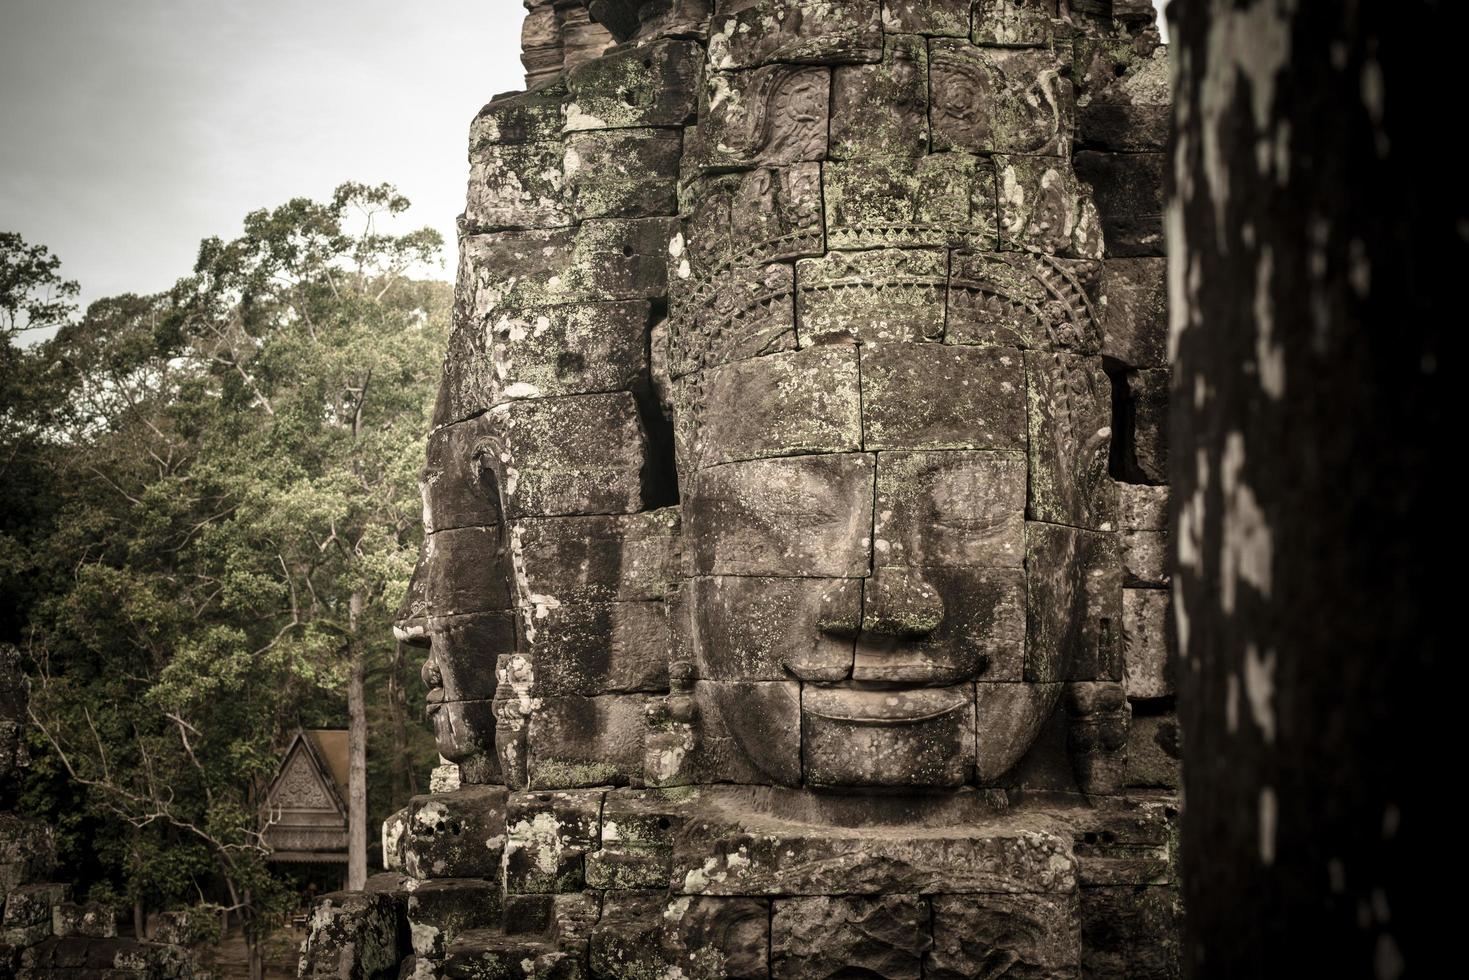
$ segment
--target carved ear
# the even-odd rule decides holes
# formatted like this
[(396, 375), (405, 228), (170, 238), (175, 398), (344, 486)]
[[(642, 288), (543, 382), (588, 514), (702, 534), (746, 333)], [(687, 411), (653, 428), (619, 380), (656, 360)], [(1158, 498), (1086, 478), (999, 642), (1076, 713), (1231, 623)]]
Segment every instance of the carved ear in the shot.
[(403, 601), (394, 617), (393, 630), (396, 641), (419, 647), (429, 647), (429, 641), (427, 629), (425, 552), (421, 549)]

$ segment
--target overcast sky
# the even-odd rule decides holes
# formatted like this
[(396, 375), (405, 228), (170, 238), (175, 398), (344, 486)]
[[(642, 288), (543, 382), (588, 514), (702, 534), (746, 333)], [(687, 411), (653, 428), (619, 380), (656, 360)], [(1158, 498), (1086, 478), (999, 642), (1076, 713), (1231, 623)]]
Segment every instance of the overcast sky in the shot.
[(0, 230), (15, 231), (61, 256), (63, 273), (81, 283), (83, 303), (115, 293), (160, 291), (190, 271), (201, 238), (234, 236), (246, 212), (302, 195), (323, 198), (342, 180), (392, 181), (413, 201), (412, 226), (435, 225), (453, 250), (454, 218), (464, 206), (468, 122), (493, 95), (522, 87), (518, 32), (525, 11), (517, 0), (0, 0)]
[(431, 223), (452, 246), (454, 221), (464, 204), (468, 123), (491, 96), (523, 86), (518, 34), (525, 10), (515, 0), (0, 0), (0, 230), (16, 231), (60, 256), (65, 276), (81, 281), (83, 303), (114, 293), (159, 291), (190, 271), (202, 237), (238, 235), (244, 213), (302, 195), (323, 198), (343, 180), (392, 181), (412, 200), (413, 227)]

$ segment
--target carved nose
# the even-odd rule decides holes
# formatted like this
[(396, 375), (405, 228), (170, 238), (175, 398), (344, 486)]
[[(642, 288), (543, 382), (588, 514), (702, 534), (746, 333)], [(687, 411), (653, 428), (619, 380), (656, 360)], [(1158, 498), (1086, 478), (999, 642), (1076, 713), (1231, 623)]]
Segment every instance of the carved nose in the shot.
[(443, 679), (439, 666), (431, 654), (424, 662), (421, 668), (421, 677), (425, 686), (431, 689), (443, 687)]
[(917, 638), (927, 636), (936, 630), (943, 620), (944, 604), (938, 590), (916, 569), (900, 567), (878, 567), (866, 584), (862, 618), (862, 632), (892, 637)]

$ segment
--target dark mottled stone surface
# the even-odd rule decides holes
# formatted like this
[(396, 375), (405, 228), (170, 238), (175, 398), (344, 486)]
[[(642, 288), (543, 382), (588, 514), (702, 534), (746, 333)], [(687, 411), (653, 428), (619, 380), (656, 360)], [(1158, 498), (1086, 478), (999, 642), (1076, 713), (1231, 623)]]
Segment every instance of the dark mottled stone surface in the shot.
[(918, 895), (890, 895), (878, 897), (844, 896), (776, 899), (771, 920), (771, 977), (805, 980), (857, 974), (887, 980), (920, 980), (923, 956), (931, 945), (928, 904)]
[(883, 39), (878, 0), (831, 0), (814, 4), (797, 0), (721, 0), (715, 4), (715, 15), (711, 21), (708, 48), (709, 65), (718, 70), (749, 68), (772, 63), (839, 64), (879, 60)]
[(1163, 254), (1163, 175), (1166, 165), (1166, 154), (1159, 152), (1114, 153), (1086, 151), (1075, 156), (1076, 175), (1093, 187), (1109, 256), (1150, 256)]

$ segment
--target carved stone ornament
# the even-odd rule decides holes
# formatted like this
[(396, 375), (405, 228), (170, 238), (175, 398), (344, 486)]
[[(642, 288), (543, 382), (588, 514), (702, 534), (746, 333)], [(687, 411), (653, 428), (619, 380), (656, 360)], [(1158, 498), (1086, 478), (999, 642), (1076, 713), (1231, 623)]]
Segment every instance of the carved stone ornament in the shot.
[[(1161, 323), (1135, 257), (1114, 268), (1103, 234), (1111, 219), (1073, 165), (1076, 109), (1098, 85), (1119, 100), (1111, 72), (1075, 71), (1077, 45), (1157, 44), (1151, 27), (1056, 3), (671, 1), (592, 6), (624, 43), (480, 114), (451, 346), (423, 484), (428, 538), (399, 634), (427, 647), (431, 707), (442, 756), (459, 764), (462, 789), (414, 801), (389, 862), (408, 873), (415, 976), (776, 977), (1177, 976), (1171, 845), (1176, 777), (1151, 741), (1130, 765), (1133, 718), (1153, 742), (1172, 716), (1162, 636), (1167, 579), (1146, 552), (1160, 532), (1133, 402), (1127, 372), (1157, 371)], [(462, 831), (451, 847), (406, 829), (435, 805)]]

